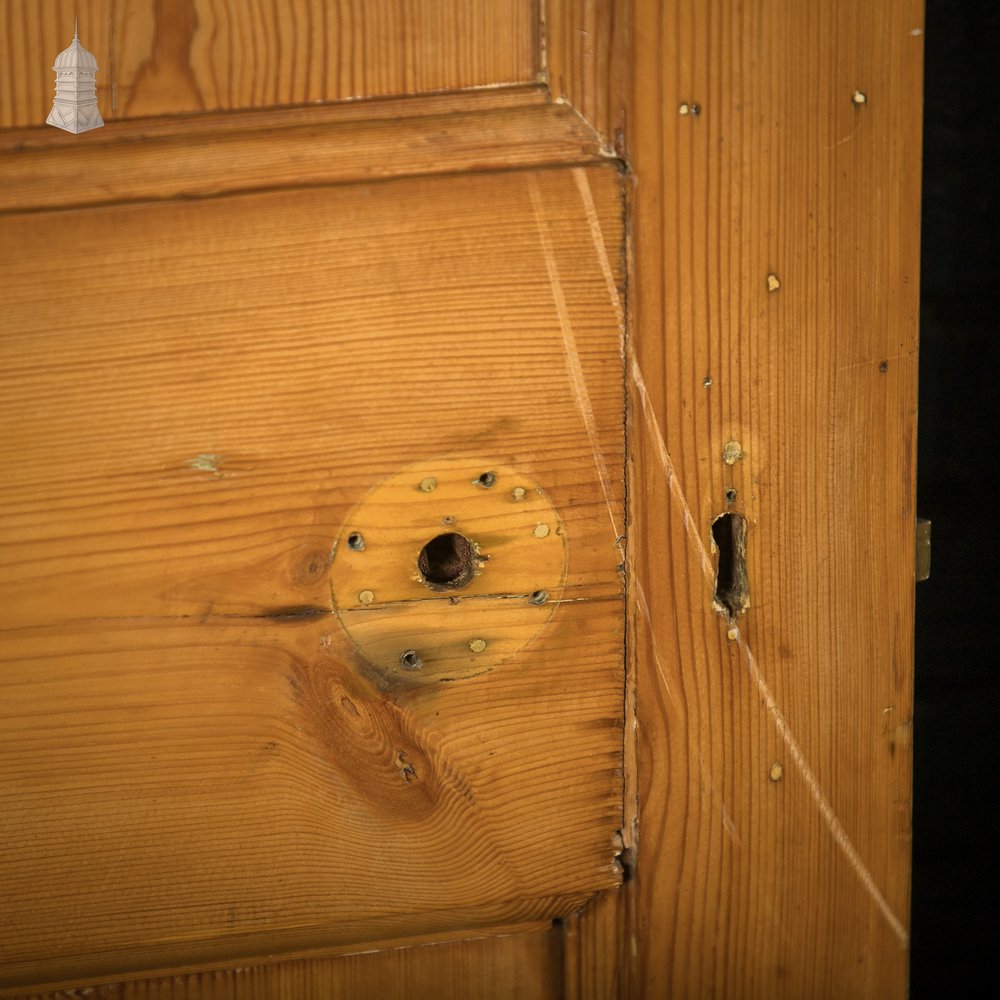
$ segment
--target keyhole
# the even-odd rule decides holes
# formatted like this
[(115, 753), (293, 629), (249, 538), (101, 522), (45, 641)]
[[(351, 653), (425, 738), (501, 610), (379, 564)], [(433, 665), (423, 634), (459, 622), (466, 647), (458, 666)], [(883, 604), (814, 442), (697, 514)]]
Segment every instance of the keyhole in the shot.
[(740, 513), (724, 513), (716, 518), (712, 526), (712, 534), (718, 554), (716, 589), (714, 603), (717, 610), (726, 615), (733, 623), (750, 605), (749, 599), (746, 560), (746, 521)]

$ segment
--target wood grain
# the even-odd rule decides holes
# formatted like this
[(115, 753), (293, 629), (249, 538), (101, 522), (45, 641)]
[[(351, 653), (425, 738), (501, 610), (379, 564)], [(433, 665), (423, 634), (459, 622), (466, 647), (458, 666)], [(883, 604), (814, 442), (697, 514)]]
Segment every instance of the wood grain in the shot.
[[(164, 1000), (196, 997), (202, 1000), (234, 1000), (241, 997), (262, 1000), (318, 1000), (330, 997), (383, 998), (387, 1000), (439, 1000), (443, 998), (475, 998), (479, 1000), (558, 1000), (563, 995), (558, 980), (561, 940), (549, 930), (491, 937), (329, 958), (291, 961), (90, 987), (85, 996), (94, 1000)], [(44, 992), (24, 1000), (69, 1000), (81, 993), (73, 989)]]
[[(633, 599), (640, 735), (635, 995), (683, 997), (902, 997), (906, 993), (909, 895), (917, 308), (922, 20), (919, 2), (713, 3), (636, 3), (629, 148), (635, 175), (635, 337), (630, 445), (634, 461)], [(730, 624), (713, 609), (712, 520), (728, 508), (747, 517), (750, 607), (730, 640)], [(730, 466), (722, 459), (727, 441), (740, 442), (743, 458)], [(696, 102), (700, 115), (678, 113)]]
[[(260, 971), (259, 956), (563, 917), (561, 961), (534, 935), (521, 956), (543, 981), (560, 964), (565, 996), (615, 996), (646, 997), (899, 997), (905, 994), (908, 938), (915, 387), (922, 14), (919, 3), (552, 0), (543, 47), (533, 3), (287, 3), (283, 19), (221, 1), (82, 0), (81, 31), (107, 72), (98, 75), (106, 130), (73, 138), (37, 126), (6, 141), (0, 381), (4, 444), (0, 770), (13, 863), (3, 870), (8, 984), (186, 967), (192, 978), (112, 987), (125, 995), (304, 994), (358, 981), (411, 996), (417, 982), (471, 984), (481, 959), (500, 993), (511, 978), (467, 942), (437, 967), (418, 958), (338, 959)], [(365, 492), (419, 458), (461, 455), (521, 466), (551, 494), (572, 539), (565, 601), (524, 656), (458, 684), (379, 684), (335, 621), (328, 579), (332, 542)], [(43, 121), (51, 94), (51, 63), (72, 13), (65, 0), (26, 5), (0, 0), (0, 127)], [(621, 671), (621, 327), (627, 304), (633, 337), (628, 359), (630, 456), (629, 635), (640, 747), (632, 770)], [(750, 607), (735, 630), (714, 608), (713, 518), (729, 510), (746, 516)], [(217, 117), (207, 112), (537, 80), (538, 72), (590, 125), (518, 88), (492, 94)], [(627, 159), (635, 187), (629, 221), (635, 279), (623, 290), (620, 178), (613, 167), (579, 169), (599, 152), (589, 127)], [(539, 164), (574, 169), (391, 181), (390, 177)], [(637, 876), (618, 892), (618, 851), (633, 848), (632, 805), (639, 805)], [(245, 959), (247, 968), (197, 974), (192, 966)], [(621, 804), (623, 741), (630, 802)], [(357, 844), (387, 863), (372, 871)]]
[(112, 0), (0, 0), (0, 54), (5, 70), (0, 76), (0, 128), (23, 125), (43, 125), (51, 108), (55, 90), (55, 77), (52, 68), (56, 56), (72, 42), (75, 17), (79, 19), (82, 43), (96, 55), (100, 69), (96, 77), (98, 104), (103, 116), (110, 108), (109, 52), (111, 39), (110, 22)]
[(154, 115), (179, 115), (204, 111), (283, 106), (382, 95), (423, 93), (535, 81), (538, 72), (536, 11), (534, 0), (367, 0), (363, 3), (289, 0), (279, 6), (215, 0), (85, 0), (75, 6), (67, 0), (2, 0), (0, 7), (0, 57), (9, 68), (0, 84), (0, 128), (44, 123), (53, 95), (52, 61), (72, 38), (73, 15), (79, 13), (82, 42), (97, 56), (99, 106), (105, 121)]
[(203, 116), (181, 131), (171, 119), (113, 123), (101, 130), (75, 135), (50, 128), (0, 133), (0, 212), (212, 196), (222, 193), (381, 180), (394, 177), (592, 163), (602, 159), (598, 136), (568, 107), (539, 103), (535, 89), (512, 92), (485, 92), (456, 99), (414, 98), (287, 111)]
[[(11, 215), (2, 220), (4, 312), (0, 362), (3, 435), (0, 780), (3, 785), (3, 983), (15, 985), (160, 969), (313, 947), (552, 918), (620, 881), (623, 615), (619, 540), (623, 511), (622, 354), (617, 284), (622, 281), (622, 175), (611, 164), (584, 170), (540, 170)], [(332, 613), (330, 554), (348, 514), (375, 485), (421, 458), (472, 456), (478, 465), (519, 468), (544, 487), (566, 530), (565, 591), (543, 630), (517, 656), (461, 683), (415, 684), (374, 678)], [(75, 247), (53, 272), (53, 247)], [(495, 629), (504, 629), (504, 600), (496, 600)], [(428, 617), (447, 595), (427, 594)], [(404, 497), (398, 521), (417, 516)]]
[(563, 936), (563, 1000), (617, 1000), (629, 996), (627, 940), (628, 919), (627, 915), (628, 893), (619, 888), (596, 894), (581, 911), (561, 921)]
[[(499, 110), (552, 103), (544, 83), (536, 83), (474, 90), (403, 96), (384, 96), (305, 106), (208, 112), (178, 116), (154, 116), (133, 120), (121, 120), (103, 129), (78, 134), (79, 142), (102, 144), (114, 142), (183, 137), (206, 139), (235, 132), (258, 131), (289, 126), (342, 124)], [(0, 129), (0, 150), (57, 149), (65, 135), (60, 131), (32, 124), (21, 127)]]
[(605, 147), (624, 157), (627, 95), (630, 61), (629, 38), (630, 4), (624, 0), (545, 0), (544, 61), (546, 77), (553, 97), (567, 102), (598, 132)]

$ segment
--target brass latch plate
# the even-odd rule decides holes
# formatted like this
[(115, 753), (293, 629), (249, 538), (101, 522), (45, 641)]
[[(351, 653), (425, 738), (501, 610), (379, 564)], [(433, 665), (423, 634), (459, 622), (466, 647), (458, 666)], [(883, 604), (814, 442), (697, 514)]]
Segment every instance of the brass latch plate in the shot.
[(931, 534), (932, 522), (928, 519), (918, 518), (916, 522), (915, 578), (917, 582), (925, 581), (929, 578), (931, 565)]

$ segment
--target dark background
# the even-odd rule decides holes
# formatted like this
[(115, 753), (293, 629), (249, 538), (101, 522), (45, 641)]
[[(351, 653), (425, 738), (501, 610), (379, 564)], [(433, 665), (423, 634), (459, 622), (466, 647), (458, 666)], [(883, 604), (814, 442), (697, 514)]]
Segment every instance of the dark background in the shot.
[(1000, 953), (1000, 901), (996, 873), (1000, 806), (995, 795), (1000, 764), (1000, 618), (996, 603), (998, 579), (996, 466), (1000, 460), (1000, 350), (1000, 257), (997, 148), (1000, 141), (1000, 0), (927, 0), (923, 181), (921, 333), (918, 466), (918, 514), (933, 521), (932, 579), (917, 585), (913, 892), (911, 999), (1000, 995), (991, 971)]

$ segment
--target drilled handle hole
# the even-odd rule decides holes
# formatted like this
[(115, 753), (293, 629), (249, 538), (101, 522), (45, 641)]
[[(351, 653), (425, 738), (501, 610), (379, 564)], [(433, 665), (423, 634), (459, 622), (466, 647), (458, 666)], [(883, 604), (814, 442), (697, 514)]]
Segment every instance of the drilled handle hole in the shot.
[(436, 536), (424, 545), (418, 557), (418, 568), (423, 580), (428, 587), (437, 590), (454, 590), (466, 587), (473, 579), (475, 575), (477, 556), (474, 544), (462, 534), (455, 532), (447, 532)]

